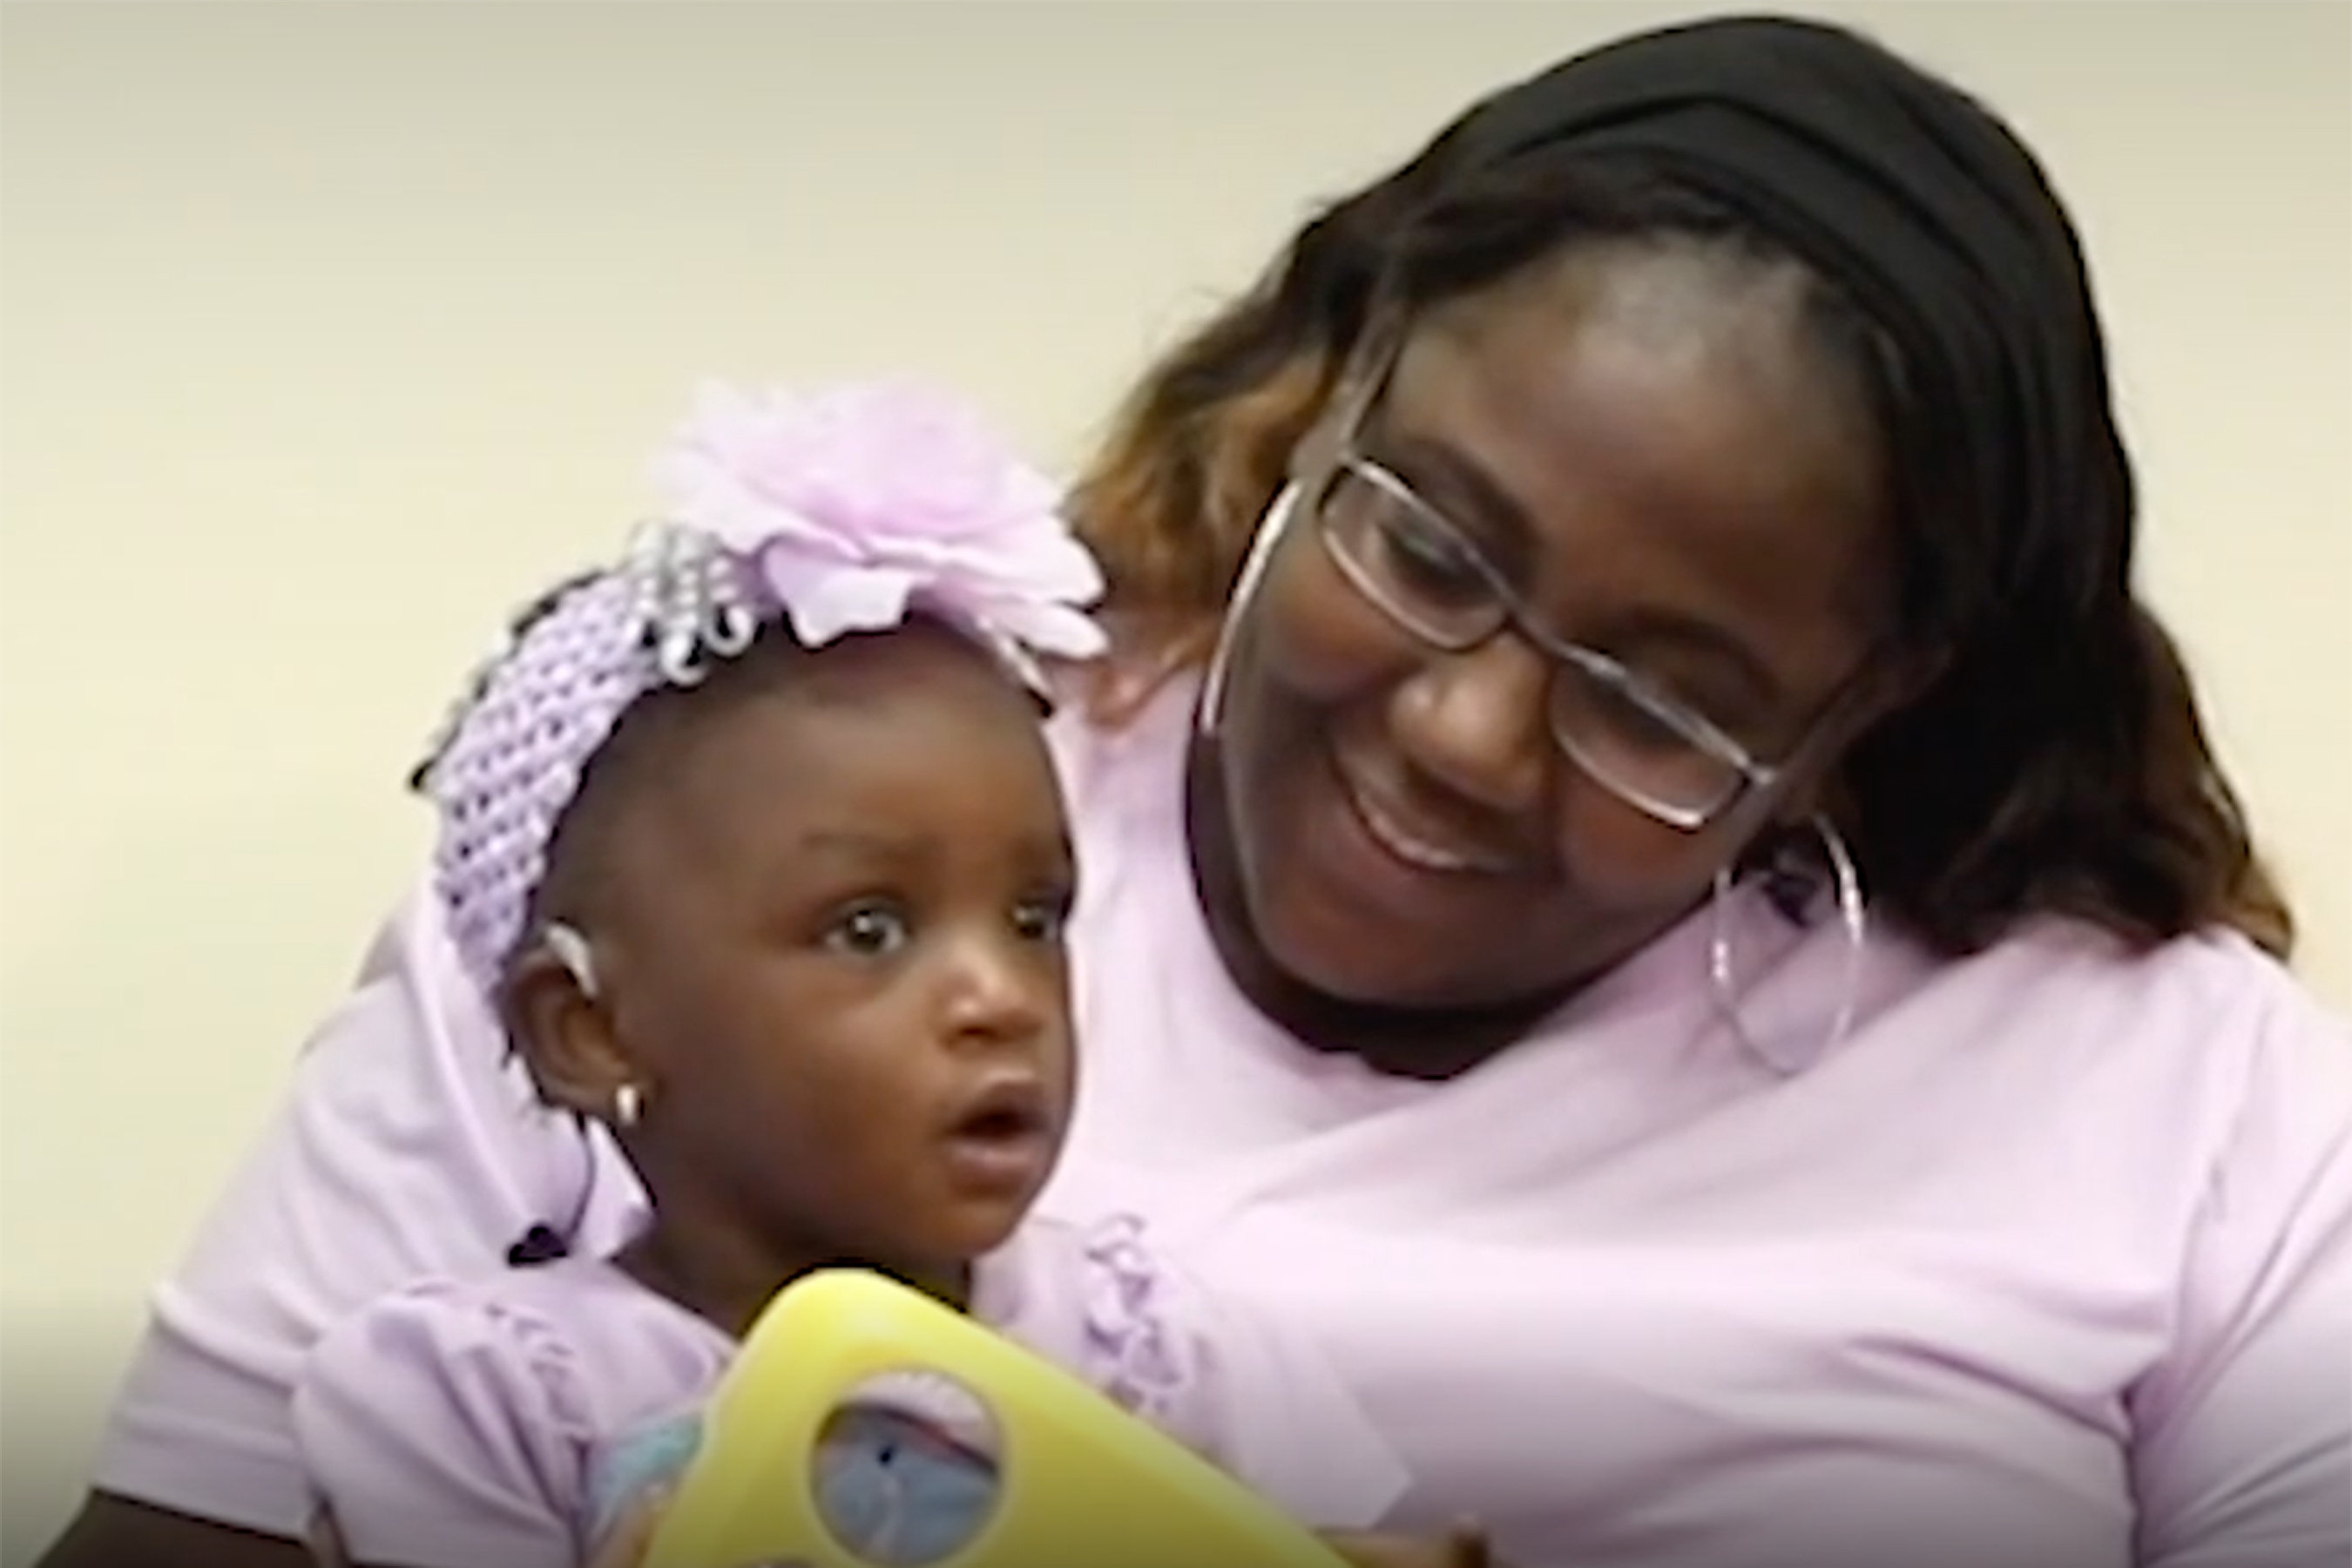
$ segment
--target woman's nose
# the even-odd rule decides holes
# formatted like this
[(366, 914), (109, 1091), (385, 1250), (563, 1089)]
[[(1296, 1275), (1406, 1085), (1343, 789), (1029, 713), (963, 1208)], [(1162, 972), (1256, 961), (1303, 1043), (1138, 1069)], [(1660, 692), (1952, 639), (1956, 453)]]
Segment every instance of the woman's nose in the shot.
[(1433, 781), (1497, 814), (1517, 815), (1541, 804), (1551, 763), (1546, 710), (1551, 671), (1548, 659), (1507, 629), (1464, 653), (1432, 655), (1392, 695), (1390, 706), (1391, 732), (1403, 757)]

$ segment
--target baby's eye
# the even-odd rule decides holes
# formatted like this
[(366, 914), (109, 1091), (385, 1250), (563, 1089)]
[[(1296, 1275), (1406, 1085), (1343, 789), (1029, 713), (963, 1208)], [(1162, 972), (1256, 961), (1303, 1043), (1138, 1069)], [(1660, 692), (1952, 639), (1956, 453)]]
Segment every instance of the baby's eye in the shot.
[(1014, 929), (1024, 940), (1057, 944), (1063, 940), (1074, 900), (1068, 892), (1056, 892), (1023, 900), (1014, 910)]
[(878, 957), (896, 952), (911, 938), (911, 926), (902, 910), (885, 903), (866, 903), (844, 911), (823, 933), (823, 944), (831, 950), (860, 957)]

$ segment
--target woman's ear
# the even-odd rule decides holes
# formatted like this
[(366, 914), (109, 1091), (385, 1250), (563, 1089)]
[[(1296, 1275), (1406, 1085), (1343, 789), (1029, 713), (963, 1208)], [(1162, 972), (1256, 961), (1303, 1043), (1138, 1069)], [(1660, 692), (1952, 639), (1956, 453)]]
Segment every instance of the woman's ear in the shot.
[(510, 966), (501, 1000), (505, 1023), (515, 1049), (522, 1058), (543, 1100), (554, 1107), (601, 1119), (611, 1112), (620, 1089), (639, 1079), (612, 1028), (610, 1010), (600, 998), (593, 952), (584, 939), (570, 926), (552, 924)]

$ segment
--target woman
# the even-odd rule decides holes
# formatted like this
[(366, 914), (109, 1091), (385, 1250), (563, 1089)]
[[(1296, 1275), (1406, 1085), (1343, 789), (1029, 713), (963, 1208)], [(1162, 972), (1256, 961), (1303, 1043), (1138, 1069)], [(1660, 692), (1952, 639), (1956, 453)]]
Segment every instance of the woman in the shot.
[[(1415, 1476), (1398, 1530), (1476, 1514), (1513, 1563), (2310, 1565), (2344, 1561), (2352, 1455), (2352, 1110), (2344, 1034), (2277, 967), (2290, 923), (2254, 860), (2169, 640), (2130, 592), (2134, 500), (2075, 237), (2026, 152), (1971, 101), (1848, 34), (1811, 24), (1741, 20), (1661, 31), (1576, 58), (1476, 106), (1409, 164), (1310, 224), (1259, 287), (1153, 370), (1080, 495), (1127, 626), (1118, 661), (1060, 735), (1087, 884), (1077, 931), (1088, 1075), (1056, 1207), (1144, 1206), (1210, 1274), (1316, 1331)], [(536, 1222), (611, 1246), (636, 1203), (608, 1151), (534, 1119), (421, 898), (390, 924), (352, 1000), (311, 1046), (293, 1102), (158, 1303), (88, 1510), (53, 1563), (261, 1563), (302, 1523), (282, 1392), (305, 1343), (334, 1313), (418, 1271), (482, 1265)]]

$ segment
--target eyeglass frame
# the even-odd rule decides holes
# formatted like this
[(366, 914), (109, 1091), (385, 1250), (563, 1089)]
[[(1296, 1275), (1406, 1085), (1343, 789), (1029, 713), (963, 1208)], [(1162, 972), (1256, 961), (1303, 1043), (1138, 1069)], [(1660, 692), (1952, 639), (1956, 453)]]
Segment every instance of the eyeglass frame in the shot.
[[(1683, 807), (1646, 796), (1596, 768), (1561, 735), (1548, 686), (1544, 724), (1554, 748), (1586, 776), (1646, 816), (1684, 833), (1700, 833), (1748, 796), (1773, 788), (1853, 687), (1851, 676), (1829, 695), (1778, 762), (1765, 762), (1706, 716), (1653, 689), (1652, 683), (1607, 653), (1559, 637), (1542, 626), (1523, 596), (1467, 531), (1394, 470), (1362, 450), (1358, 443), (1363, 426), (1386, 389), (1402, 344), (1393, 337), (1382, 348), (1344, 406), (1328, 458), (1305, 486), (1309, 525), (1327, 558), (1364, 601), (1422, 645), (1447, 654), (1465, 654), (1510, 631), (1553, 664), (1578, 670), (1612, 690), (1675, 734), (1733, 771), (1721, 797), (1705, 807)], [(1460, 643), (1439, 638), (1406, 618), (1363, 580), (1367, 571), (1335, 542), (1328, 517), (1331, 497), (1350, 478), (1372, 486), (1440, 530), (1491, 595), (1500, 614), (1491, 627)]]

